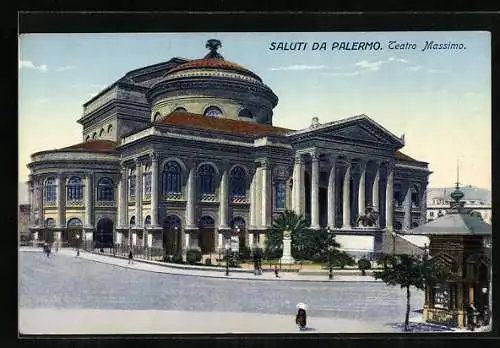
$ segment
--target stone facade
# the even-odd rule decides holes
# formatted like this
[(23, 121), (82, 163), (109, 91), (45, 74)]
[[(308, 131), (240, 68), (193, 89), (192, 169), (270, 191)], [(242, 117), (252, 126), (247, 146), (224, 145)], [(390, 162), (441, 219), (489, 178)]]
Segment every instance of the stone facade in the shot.
[[(308, 129), (292, 130), (272, 126), (272, 109), (277, 105), (277, 97), (254, 73), (220, 58), (188, 61), (176, 59), (151, 67), (134, 70), (85, 105), (82, 119), (84, 143), (60, 150), (32, 154), (30, 186), (32, 208), (31, 231), (44, 233), (44, 238), (69, 239), (69, 221), (82, 230), (83, 238), (106, 239), (109, 243), (164, 247), (176, 254), (198, 246), (205, 253), (217, 252), (231, 236), (237, 236), (243, 246), (262, 245), (275, 216), (287, 208), (305, 215), (312, 233), (321, 227), (334, 228), (338, 241), (351, 253), (377, 252), (386, 231), (410, 229), (425, 221), (425, 193), (429, 172), (427, 164), (399, 153), (405, 142), (364, 114), (323, 124), (316, 119)], [(357, 222), (370, 206), (380, 215), (373, 225), (363, 226)], [(74, 177), (82, 179), (76, 188), (68, 180)]]

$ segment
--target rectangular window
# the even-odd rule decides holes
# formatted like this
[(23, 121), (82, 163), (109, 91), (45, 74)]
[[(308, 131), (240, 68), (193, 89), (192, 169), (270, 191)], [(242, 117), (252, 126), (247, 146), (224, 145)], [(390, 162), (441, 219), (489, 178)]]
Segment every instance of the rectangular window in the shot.
[(430, 217), (434, 217), (434, 212), (431, 211), (429, 214)]
[(136, 176), (134, 175), (129, 177), (129, 196), (131, 197), (135, 197), (136, 181)]
[(277, 210), (282, 210), (286, 208), (286, 185), (284, 181), (280, 181), (276, 183), (275, 188), (275, 198), (276, 196), (275, 202), (275, 206)]
[(144, 174), (144, 193), (147, 194), (151, 194), (151, 185), (152, 173), (150, 172), (148, 172)]

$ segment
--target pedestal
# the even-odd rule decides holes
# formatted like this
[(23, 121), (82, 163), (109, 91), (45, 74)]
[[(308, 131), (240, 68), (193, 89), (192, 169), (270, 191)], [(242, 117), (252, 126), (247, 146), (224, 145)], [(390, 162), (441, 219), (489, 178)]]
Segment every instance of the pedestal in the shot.
[(283, 255), (280, 260), (281, 264), (294, 264), (295, 262), (294, 258), (291, 255), (291, 238), (290, 236), (285, 234), (284, 238), (283, 239)]

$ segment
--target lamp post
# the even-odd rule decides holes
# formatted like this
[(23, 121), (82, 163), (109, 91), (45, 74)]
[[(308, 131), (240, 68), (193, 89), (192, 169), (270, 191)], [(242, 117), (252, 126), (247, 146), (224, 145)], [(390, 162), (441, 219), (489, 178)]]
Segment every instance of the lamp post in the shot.
[(333, 241), (334, 235), (333, 235), (331, 230), (328, 228), (328, 244), (329, 266), (329, 280), (332, 280), (333, 278), (333, 270), (332, 259), (332, 255), (334, 248)]
[(230, 252), (230, 244), (226, 242), (225, 246), (226, 252), (226, 271), (225, 275), (228, 276), (229, 276), (229, 262)]
[(396, 236), (397, 236), (396, 232), (393, 231), (391, 234), (393, 239), (393, 246), (392, 255), (395, 256), (395, 251), (396, 247), (395, 244)]
[(79, 248), (79, 242), (80, 236), (78, 233), (76, 236), (76, 243), (77, 241), (76, 245), (77, 244), (76, 246), (77, 252), (76, 256), (79, 256), (80, 255)]

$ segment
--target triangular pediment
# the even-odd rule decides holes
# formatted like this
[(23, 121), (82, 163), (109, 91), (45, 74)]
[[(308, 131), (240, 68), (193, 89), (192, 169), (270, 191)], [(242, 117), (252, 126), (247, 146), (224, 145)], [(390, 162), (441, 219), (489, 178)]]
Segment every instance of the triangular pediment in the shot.
[(404, 141), (365, 115), (361, 115), (348, 119), (332, 122), (328, 124), (325, 124), (315, 130), (323, 137), (341, 140), (348, 142), (365, 143), (376, 144), (376, 145), (396, 148), (400, 148), (404, 146)]

